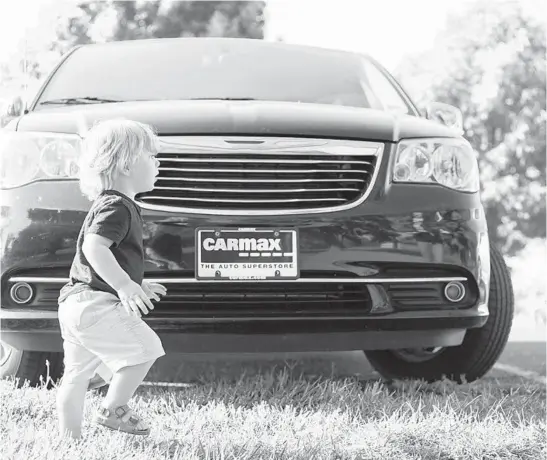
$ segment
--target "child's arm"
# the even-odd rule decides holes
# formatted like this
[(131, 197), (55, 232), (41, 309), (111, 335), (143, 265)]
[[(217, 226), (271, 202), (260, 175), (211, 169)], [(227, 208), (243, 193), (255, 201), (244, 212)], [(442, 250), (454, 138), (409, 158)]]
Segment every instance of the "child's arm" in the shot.
[(125, 284), (131, 281), (129, 275), (120, 267), (109, 247), (114, 243), (106, 237), (91, 233), (86, 235), (82, 246), (82, 250), (86, 258), (98, 275), (113, 288), (117, 291)]
[(83, 253), (90, 264), (97, 274), (117, 292), (123, 305), (130, 312), (132, 311), (140, 316), (139, 308), (145, 314), (154, 309), (153, 305), (141, 287), (131, 279), (127, 273), (121, 268), (110, 249), (113, 241), (105, 237), (92, 233), (85, 234), (85, 236), (82, 248)]

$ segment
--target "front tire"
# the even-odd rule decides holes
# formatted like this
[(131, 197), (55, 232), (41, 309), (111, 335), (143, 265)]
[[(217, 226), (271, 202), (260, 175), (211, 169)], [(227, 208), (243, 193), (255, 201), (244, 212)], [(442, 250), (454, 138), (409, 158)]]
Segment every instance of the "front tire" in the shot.
[[(63, 354), (55, 352), (43, 352), (20, 350), (14, 348), (1, 341), (0, 348), (1, 352), (0, 357), (0, 378), (5, 379), (10, 378), (14, 378), (18, 388), (22, 387), (26, 381), (30, 386), (36, 387), (47, 380), (48, 371), (46, 361), (49, 361), (49, 376), (53, 382), (57, 382), (62, 375), (63, 363)], [(47, 383), (49, 388), (51, 383), (48, 379)]]
[(422, 379), (430, 382), (441, 380), (445, 377), (459, 383), (474, 381), (484, 376), (494, 365), (503, 351), (510, 335), (514, 312), (514, 295), (509, 270), (499, 250), (490, 244), (491, 272), (491, 280), (489, 292), (489, 318), (483, 327), (468, 330), (461, 345), (439, 349), (385, 350), (377, 350), (365, 351), (367, 358), (375, 370), (386, 379)]

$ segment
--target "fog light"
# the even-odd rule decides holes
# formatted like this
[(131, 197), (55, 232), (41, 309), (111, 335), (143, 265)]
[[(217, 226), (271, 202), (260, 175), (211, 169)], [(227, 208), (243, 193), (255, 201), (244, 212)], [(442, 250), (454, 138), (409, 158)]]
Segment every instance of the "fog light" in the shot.
[(457, 302), (461, 301), (464, 297), (466, 292), (464, 285), (460, 282), (454, 281), (456, 282), (451, 282), (446, 285), (444, 290), (444, 294), (447, 299), (451, 302)]
[(29, 302), (34, 295), (34, 291), (32, 287), (28, 283), (24, 282), (17, 282), (11, 287), (10, 291), (10, 295), (13, 301), (18, 304), (24, 304)]

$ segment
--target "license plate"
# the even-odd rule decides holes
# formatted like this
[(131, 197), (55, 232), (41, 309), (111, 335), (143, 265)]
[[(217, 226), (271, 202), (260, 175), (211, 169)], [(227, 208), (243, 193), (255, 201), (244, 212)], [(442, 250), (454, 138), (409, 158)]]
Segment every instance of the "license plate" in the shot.
[(196, 232), (196, 278), (200, 280), (256, 280), (279, 279), (295, 279), (299, 278), (298, 257), (298, 233), (296, 229), (256, 229), (252, 228), (224, 229), (198, 228)]

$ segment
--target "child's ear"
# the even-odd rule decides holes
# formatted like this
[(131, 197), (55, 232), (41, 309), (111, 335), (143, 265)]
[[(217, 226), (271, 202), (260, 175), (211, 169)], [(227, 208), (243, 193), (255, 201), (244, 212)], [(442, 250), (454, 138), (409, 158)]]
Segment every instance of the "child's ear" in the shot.
[(129, 176), (130, 172), (131, 171), (127, 168), (123, 168), (121, 171), (121, 174), (125, 176)]

